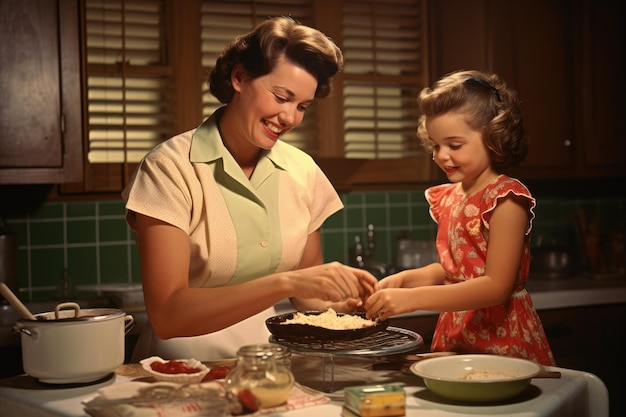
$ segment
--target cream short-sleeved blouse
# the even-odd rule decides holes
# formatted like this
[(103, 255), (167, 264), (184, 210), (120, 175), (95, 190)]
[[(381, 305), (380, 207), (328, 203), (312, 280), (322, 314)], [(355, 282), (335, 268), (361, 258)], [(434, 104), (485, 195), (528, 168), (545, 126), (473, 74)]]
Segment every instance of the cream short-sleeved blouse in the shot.
[[(308, 236), (319, 228), (328, 217), (344, 206), (330, 182), (309, 155), (280, 140), (272, 149), (263, 153), (250, 179), (245, 176), (223, 144), (216, 124), (223, 110), (219, 109), (198, 128), (178, 135), (160, 144), (144, 158), (123, 192), (129, 226), (134, 229), (134, 214), (139, 213), (161, 220), (181, 229), (189, 236), (190, 254), (189, 287), (211, 287), (235, 284), (273, 273), (294, 269), (299, 264)], [(149, 325), (144, 328), (132, 356), (133, 362), (154, 355), (172, 359), (193, 357), (199, 360), (214, 360), (234, 357), (238, 348), (244, 344), (267, 343), (269, 333), (263, 321), (275, 313), (273, 307), (226, 329), (202, 336), (159, 339)]]
[(145, 157), (123, 192), (129, 226), (134, 227), (133, 213), (140, 213), (174, 225), (189, 234), (191, 249), (189, 281), (191, 287), (218, 286), (236, 283), (275, 272), (293, 269), (299, 263), (308, 235), (320, 228), (324, 221), (343, 206), (333, 186), (309, 155), (279, 140), (270, 151), (265, 151), (249, 181), (221, 141), (216, 121), (220, 110), (198, 128), (174, 137), (158, 146)]

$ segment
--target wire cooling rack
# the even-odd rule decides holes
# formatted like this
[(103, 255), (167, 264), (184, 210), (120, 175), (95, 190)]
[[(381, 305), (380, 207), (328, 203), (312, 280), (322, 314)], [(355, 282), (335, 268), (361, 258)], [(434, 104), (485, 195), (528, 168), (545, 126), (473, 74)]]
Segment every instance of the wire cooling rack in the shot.
[[(302, 341), (282, 340), (270, 335), (270, 342), (286, 346), (293, 352), (305, 355), (322, 357), (322, 385), (325, 392), (332, 392), (334, 385), (334, 357), (374, 358), (408, 352), (423, 346), (423, 337), (413, 331), (396, 327), (387, 327), (385, 330), (360, 339), (345, 341)], [(330, 381), (326, 380), (326, 360), (330, 360), (331, 374)]]

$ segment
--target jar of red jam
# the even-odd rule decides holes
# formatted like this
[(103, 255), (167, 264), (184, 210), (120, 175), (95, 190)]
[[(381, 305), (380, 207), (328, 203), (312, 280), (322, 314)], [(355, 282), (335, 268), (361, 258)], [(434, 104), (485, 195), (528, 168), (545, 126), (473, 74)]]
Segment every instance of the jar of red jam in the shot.
[(238, 392), (245, 389), (250, 390), (260, 402), (260, 408), (266, 408), (273, 407), (286, 403), (296, 380), (289, 366), (289, 350), (281, 345), (269, 344), (248, 345), (241, 347), (237, 353), (238, 361), (236, 367), (226, 376), (226, 385), (231, 391)]

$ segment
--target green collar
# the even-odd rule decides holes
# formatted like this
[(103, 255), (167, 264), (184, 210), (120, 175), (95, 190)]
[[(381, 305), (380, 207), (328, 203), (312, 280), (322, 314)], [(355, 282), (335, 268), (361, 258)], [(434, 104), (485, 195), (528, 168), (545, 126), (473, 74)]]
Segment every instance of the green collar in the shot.
[[(199, 126), (193, 134), (190, 152), (190, 161), (196, 163), (211, 163), (220, 159), (224, 159), (224, 155), (228, 152), (223, 143), (218, 126), (218, 122), (226, 107), (224, 106), (218, 109), (204, 122)], [(271, 150), (262, 152), (261, 157), (267, 157), (277, 167), (284, 170), (288, 170), (288, 161), (283, 150), (285, 143), (279, 140)]]

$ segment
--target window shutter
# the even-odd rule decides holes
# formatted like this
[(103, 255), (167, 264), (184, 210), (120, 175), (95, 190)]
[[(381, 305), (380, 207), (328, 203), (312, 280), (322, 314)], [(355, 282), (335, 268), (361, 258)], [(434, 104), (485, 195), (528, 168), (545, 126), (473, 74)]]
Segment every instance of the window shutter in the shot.
[(425, 48), (422, 24), (423, 20), (422, 0), (343, 0), (343, 49), (345, 61), (343, 93), (345, 158), (388, 159), (419, 156), (423, 151), (416, 139), (417, 117), (417, 95), (424, 85), (424, 62)]
[[(246, 0), (203, 0), (201, 28), (202, 32), (202, 64), (208, 77), (217, 57), (224, 47), (237, 36), (248, 32), (259, 23), (271, 17), (284, 16), (289, 16), (304, 24), (313, 26), (311, 0), (254, 1)], [(308, 108), (302, 124), (281, 139), (307, 152), (312, 155), (316, 155), (318, 144), (315, 103)], [(222, 104), (209, 92), (206, 78), (202, 86), (203, 96), (203, 117), (208, 117)]]
[(302, 124), (282, 138), (316, 158), (338, 188), (351, 189), (393, 185), (399, 187), (427, 180), (432, 176), (428, 157), (416, 140), (417, 115), (416, 96), (427, 83), (426, 0), (186, 0), (184, 6), (174, 0), (81, 0), (84, 26), (85, 75), (83, 83), (85, 105), (85, 184), (64, 188), (67, 192), (94, 191), (120, 191), (138, 161), (153, 147), (177, 133), (194, 127), (221, 105), (208, 91), (207, 78), (217, 56), (228, 42), (267, 18), (285, 15), (322, 30), (338, 42), (345, 56), (344, 70), (335, 78), (331, 97), (317, 101), (309, 108)]
[(85, 21), (87, 62), (88, 156), (89, 164), (101, 164), (138, 162), (147, 151), (171, 135), (174, 112), (172, 105), (170, 71), (167, 55), (164, 28), (165, 5), (163, 0), (85, 0)]

